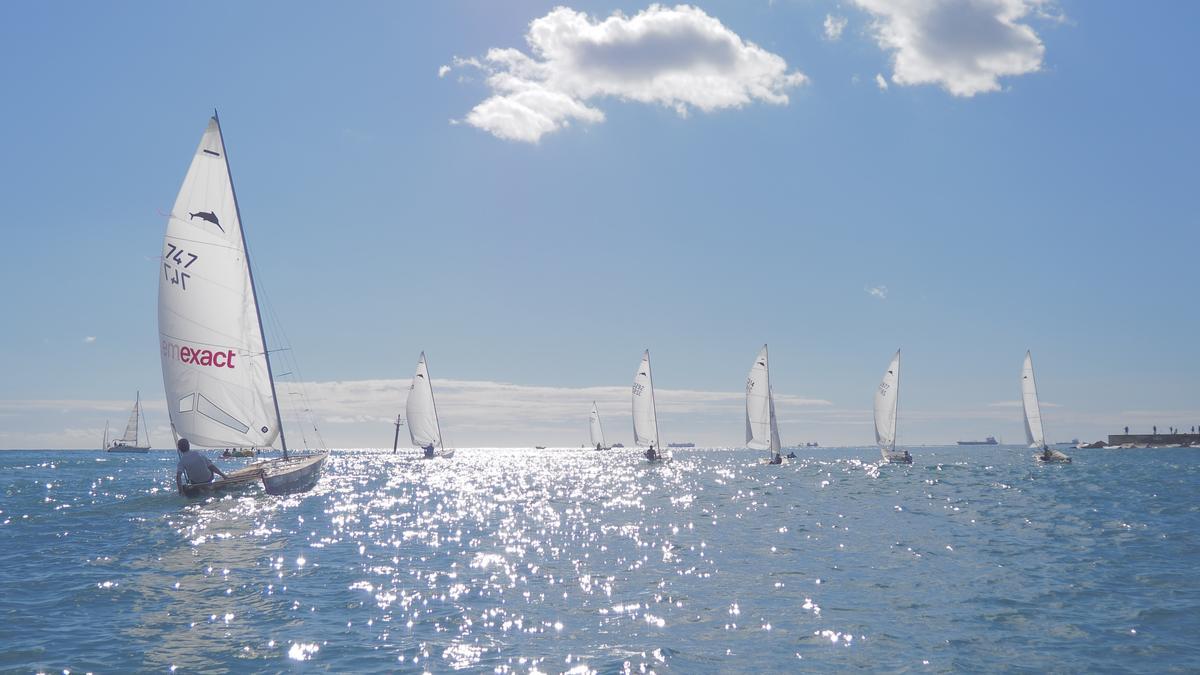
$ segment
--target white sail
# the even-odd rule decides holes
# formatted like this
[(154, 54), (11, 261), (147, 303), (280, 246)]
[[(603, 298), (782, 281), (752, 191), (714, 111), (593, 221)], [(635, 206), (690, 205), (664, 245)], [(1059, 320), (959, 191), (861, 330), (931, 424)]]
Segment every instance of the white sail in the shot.
[(597, 406), (594, 401), (590, 416), (590, 438), (592, 447), (606, 447), (603, 431)]
[(1027, 442), (1031, 448), (1042, 448), (1046, 447), (1035, 378), (1033, 368), (1031, 354), (1028, 350), (1023, 365), (1021, 381), (1025, 428)]
[(660, 447), (657, 422), (651, 369), (648, 350), (646, 350), (639, 365), (632, 389), (632, 403), (634, 440), (637, 445)]
[(214, 117), (208, 124), (168, 218), (159, 281), (158, 319), (162, 367), (170, 420), (177, 434), (200, 446), (270, 446), (280, 433), (279, 422), (250, 271), (220, 127)]
[(422, 448), (441, 445), (441, 435), (431, 383), (429, 377), (425, 356), (422, 351), (411, 385), (406, 407), (407, 423), (413, 445)]
[(123, 435), (118, 441), (127, 444), (137, 445), (139, 433), (140, 403), (140, 393), (135, 403)]
[(896, 439), (898, 408), (899, 380), (900, 366), (900, 351), (898, 350), (893, 357), (881, 381), (874, 398), (874, 416), (876, 436), (876, 442), (882, 451), (887, 452), (894, 450)]
[(756, 357), (746, 381), (746, 445), (753, 449), (769, 449), (774, 454), (779, 452), (781, 446), (769, 377), (768, 349), (765, 344)]

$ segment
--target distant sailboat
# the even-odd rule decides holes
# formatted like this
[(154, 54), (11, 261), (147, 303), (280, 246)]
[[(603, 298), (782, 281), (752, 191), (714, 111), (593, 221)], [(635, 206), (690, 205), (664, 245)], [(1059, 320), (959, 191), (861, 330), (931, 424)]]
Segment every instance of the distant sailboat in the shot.
[(912, 463), (911, 455), (905, 450), (895, 451), (897, 433), (900, 360), (900, 353), (898, 349), (890, 363), (875, 394), (874, 401), (874, 414), (876, 441), (880, 449), (883, 460), (889, 463)]
[(767, 449), (770, 453), (763, 463), (779, 465), (783, 463), (781, 446), (773, 397), (769, 379), (768, 348), (765, 344), (757, 355), (749, 372), (746, 383), (746, 443), (749, 448), (760, 450)]
[(649, 351), (645, 350), (632, 386), (632, 404), (634, 440), (637, 445), (648, 447), (644, 455), (651, 463), (669, 458), (660, 452), (661, 447), (657, 419)]
[(146, 431), (146, 442), (145, 446), (139, 445), (140, 428), (144, 418), (140, 406), (140, 392), (137, 392), (137, 396), (123, 435), (109, 444), (107, 440), (108, 425), (106, 421), (105, 438), (105, 448), (107, 452), (122, 453), (136, 453), (143, 454), (148, 453), (151, 446), (147, 426)]
[[(437, 414), (435, 401), (424, 352), (422, 352), (411, 385), (406, 407), (407, 424), (413, 445), (423, 449), (425, 460), (437, 457), (451, 458), (454, 453), (453, 449), (448, 450), (444, 448), (440, 424)], [(440, 453), (436, 451), (438, 447), (442, 448)]]
[(1021, 384), (1022, 388), (1022, 402), (1027, 443), (1030, 448), (1039, 449), (1043, 452), (1036, 456), (1038, 460), (1046, 462), (1071, 462), (1071, 458), (1058, 450), (1050, 449), (1046, 443), (1043, 427), (1032, 361), (1031, 352), (1027, 351), (1023, 364)]
[(201, 139), (167, 222), (159, 283), (158, 321), (162, 368), (170, 418), (176, 435), (199, 447), (270, 447), (278, 437), (284, 457), (256, 463), (211, 483), (179, 485), (181, 492), (190, 496), (261, 481), (269, 495), (308, 491), (317, 481), (328, 453), (290, 455), (287, 445), (249, 257), (219, 121), (214, 113)]
[(590, 439), (592, 444), (596, 450), (606, 450), (610, 449), (605, 442), (604, 435), (596, 402), (594, 400), (590, 415), (589, 424)]

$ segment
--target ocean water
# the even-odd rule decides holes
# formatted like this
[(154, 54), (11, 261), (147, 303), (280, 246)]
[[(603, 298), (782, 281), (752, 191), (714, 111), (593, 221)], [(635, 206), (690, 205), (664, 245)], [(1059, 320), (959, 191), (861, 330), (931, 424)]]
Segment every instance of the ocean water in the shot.
[(0, 670), (60, 672), (430, 671), (571, 672), (995, 671), (1200, 671), (1200, 450), (1075, 451), (1072, 466), (1038, 466), (1029, 450), (1011, 447), (913, 448), (914, 466), (876, 466), (874, 449), (800, 449), (801, 458), (781, 467), (758, 466), (759, 453), (740, 450), (678, 450), (668, 466), (649, 466), (632, 450), (460, 450), (450, 462), (373, 450), (335, 451), (316, 490), (288, 498), (254, 494), (191, 502), (173, 493), (174, 453), (0, 452)]

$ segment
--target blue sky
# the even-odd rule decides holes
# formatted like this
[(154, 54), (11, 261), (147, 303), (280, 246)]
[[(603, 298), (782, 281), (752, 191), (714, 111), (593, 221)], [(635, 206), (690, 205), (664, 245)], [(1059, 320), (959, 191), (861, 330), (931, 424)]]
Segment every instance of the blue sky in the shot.
[[(700, 87), (676, 77), (673, 99), (631, 76), (670, 63), (684, 74), (713, 41), (637, 43), (646, 4), (571, 2), (572, 17), (551, 14), (555, 3), (121, 3), (12, 3), (0, 28), (0, 84), (7, 160), (1, 164), (3, 324), (0, 341), (0, 447), (86, 447), (140, 388), (161, 439), (166, 427), (156, 336), (157, 266), (165, 219), (211, 109), (219, 108), (258, 278), (311, 385), (330, 445), (384, 445), (421, 349), (447, 393), (440, 405), (449, 440), (463, 446), (584, 443), (589, 402), (598, 397), (611, 436), (629, 443), (628, 387), (643, 348), (652, 349), (664, 439), (738, 445), (743, 431), (739, 399), (750, 362), (763, 341), (771, 345), (773, 388), (793, 403), (780, 405), (784, 443), (869, 444), (870, 396), (893, 350), (903, 347), (900, 443), (937, 442), (993, 434), (1019, 441), (1018, 374), (1024, 350), (1033, 349), (1050, 437), (1096, 439), (1123, 426), (1199, 425), (1196, 178), (1198, 96), (1190, 81), (1200, 7), (1187, 3), (1126, 4), (982, 0), (930, 18), (899, 0), (707, 2), (658, 16), (734, 38), (753, 64)], [(477, 106), (512, 92), (495, 88), (496, 77), (593, 111), (531, 141), (507, 138)], [(626, 42), (568, 56), (605, 59), (607, 81), (530, 46), (531, 24), (590, 31), (618, 11)], [(960, 71), (983, 51), (1004, 75)], [(704, 97), (723, 87), (747, 100), (704, 108)], [(520, 49), (529, 62), (487, 60), (490, 49)]]

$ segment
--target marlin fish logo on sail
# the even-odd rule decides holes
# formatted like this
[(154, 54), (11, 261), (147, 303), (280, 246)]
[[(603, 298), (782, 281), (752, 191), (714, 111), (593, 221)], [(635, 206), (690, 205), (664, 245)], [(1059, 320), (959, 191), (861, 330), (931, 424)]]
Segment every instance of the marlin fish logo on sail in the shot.
[(201, 211), (196, 213), (189, 213), (190, 219), (194, 219), (198, 217), (215, 225), (224, 233), (223, 228), (219, 222), (218, 217), (212, 212), (205, 212)]

